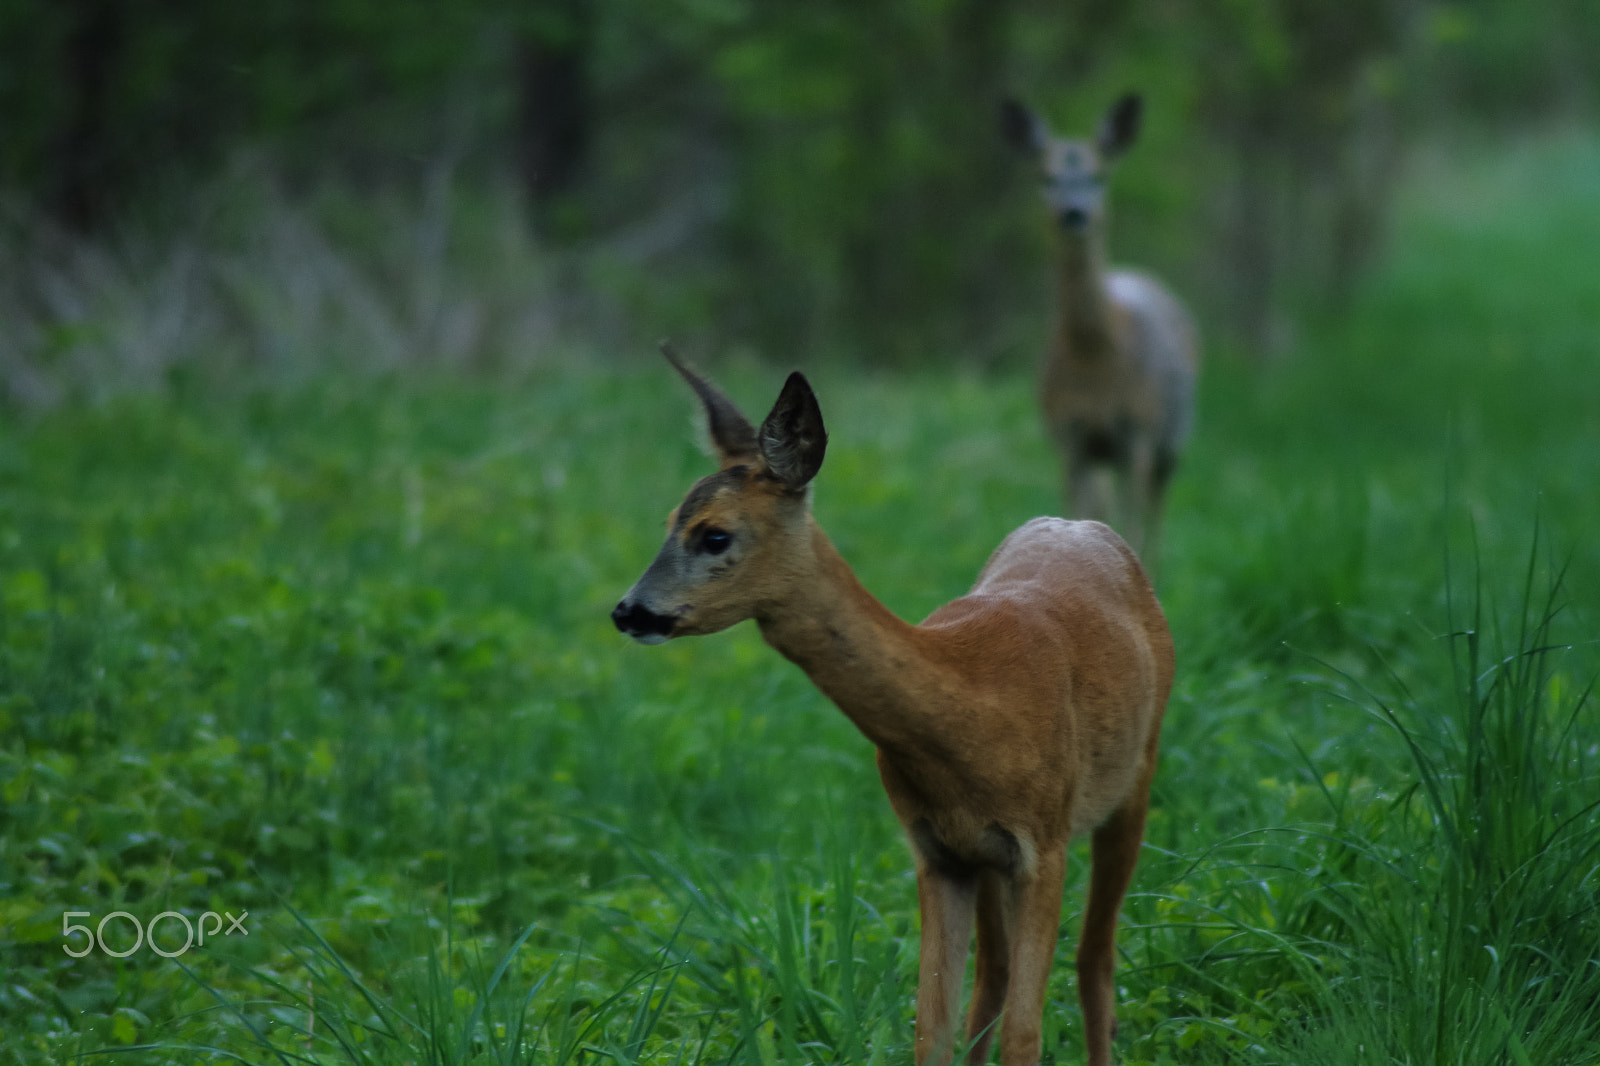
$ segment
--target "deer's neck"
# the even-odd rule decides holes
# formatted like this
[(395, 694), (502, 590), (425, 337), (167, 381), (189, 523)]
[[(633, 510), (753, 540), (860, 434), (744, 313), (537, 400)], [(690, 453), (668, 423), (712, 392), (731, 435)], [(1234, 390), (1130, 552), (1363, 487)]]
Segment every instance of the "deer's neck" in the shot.
[(820, 528), (811, 523), (812, 570), (782, 609), (756, 615), (764, 640), (804, 670), (811, 679), (878, 747), (894, 749), (921, 741), (930, 723), (925, 697), (920, 699), (915, 687), (928, 677), (926, 652), (917, 627), (901, 620), (866, 590)]
[(1110, 348), (1111, 314), (1106, 282), (1106, 267), (1103, 236), (1097, 229), (1087, 234), (1063, 237), (1059, 264), (1058, 295), (1061, 333), (1068, 352), (1080, 356), (1091, 356)]

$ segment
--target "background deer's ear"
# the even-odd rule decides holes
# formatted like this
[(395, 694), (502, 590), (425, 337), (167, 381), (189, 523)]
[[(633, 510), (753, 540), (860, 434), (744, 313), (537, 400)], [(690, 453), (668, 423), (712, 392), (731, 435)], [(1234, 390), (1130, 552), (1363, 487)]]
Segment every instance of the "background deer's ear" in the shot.
[(819, 405), (809, 384), (801, 373), (793, 371), (787, 380), (772, 410), (762, 424), (758, 436), (760, 453), (770, 473), (792, 490), (799, 490), (809, 483), (820, 469), (825, 453), (827, 438)]
[(1138, 135), (1141, 124), (1143, 104), (1141, 95), (1137, 93), (1126, 93), (1114, 103), (1102, 121), (1097, 137), (1097, 146), (1104, 161), (1110, 161), (1132, 146)]
[(664, 356), (688, 383), (701, 401), (706, 413), (708, 434), (723, 467), (753, 459), (758, 455), (755, 430), (736, 406), (704, 378), (686, 364), (668, 341), (662, 341), (660, 347)]
[(1002, 100), (999, 115), (1001, 131), (1008, 144), (1017, 150), (1031, 156), (1036, 156), (1042, 153), (1049, 136), (1048, 129), (1042, 120), (1028, 107), (1015, 99), (1009, 97)]

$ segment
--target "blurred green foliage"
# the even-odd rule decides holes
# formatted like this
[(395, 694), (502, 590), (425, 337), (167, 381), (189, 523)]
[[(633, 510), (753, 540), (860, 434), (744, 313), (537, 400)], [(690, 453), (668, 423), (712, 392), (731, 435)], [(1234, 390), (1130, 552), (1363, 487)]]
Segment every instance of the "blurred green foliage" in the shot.
[(640, 318), (660, 314), (644, 290), (670, 282), (683, 323), (707, 335), (793, 356), (823, 344), (903, 366), (942, 356), (985, 363), (1034, 352), (1047, 242), (1021, 167), (1007, 157), (992, 125), (999, 96), (1021, 93), (1065, 127), (1086, 129), (1118, 91), (1139, 87), (1150, 99), (1148, 138), (1119, 175), (1114, 253), (1171, 275), (1215, 334), (1281, 347), (1285, 311), (1343, 301), (1381, 243), (1402, 145), (1425, 130), (1465, 120), (1594, 113), (1600, 17), (1595, 1), (1243, 0), (1204, 4), (942, 0), (668, 0), (466, 0), (462, 3), (278, 0), (246, 5), (146, 0), (14, 0), (0, 7), (0, 187), (79, 229), (104, 233), (138, 206), (175, 199), (244, 148), (265, 149), (270, 168), (302, 186), (336, 176), (365, 191), (412, 184), (441, 163), (481, 185), (515, 172), (534, 200), (534, 217), (553, 244), (590, 250), (600, 272), (626, 273)]

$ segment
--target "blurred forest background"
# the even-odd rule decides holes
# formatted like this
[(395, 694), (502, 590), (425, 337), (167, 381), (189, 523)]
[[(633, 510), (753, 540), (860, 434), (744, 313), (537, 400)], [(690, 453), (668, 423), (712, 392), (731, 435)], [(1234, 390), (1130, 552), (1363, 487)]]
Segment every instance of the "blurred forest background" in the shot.
[(1197, 307), (1210, 341), (1266, 356), (1292, 350), (1296, 317), (1341, 307), (1383, 243), (1391, 192), (1410, 145), (1596, 114), (1600, 8), (1596, 0), (1219, 0), (1209, 3), (994, 0), (458, 0), (267, 0), (247, 6), (182, 0), (4, 0), (0, 15), (0, 391), (25, 405), (183, 380), (310, 370), (321, 365), (505, 367), (598, 349), (643, 351), (667, 332), (697, 348), (746, 349), (790, 362), (821, 351), (897, 367), (928, 359), (1031, 363), (1048, 303), (1048, 241), (1026, 167), (1007, 154), (994, 126), (998, 98), (1015, 92), (1065, 129), (1089, 131), (1116, 92), (1137, 87), (1149, 100), (1144, 138), (1115, 180), (1112, 258), (1158, 269)]

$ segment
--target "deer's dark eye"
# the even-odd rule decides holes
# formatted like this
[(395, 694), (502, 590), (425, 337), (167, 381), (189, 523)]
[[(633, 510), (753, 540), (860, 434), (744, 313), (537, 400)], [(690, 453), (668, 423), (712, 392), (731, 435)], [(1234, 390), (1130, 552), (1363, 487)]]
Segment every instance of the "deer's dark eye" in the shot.
[(706, 530), (701, 539), (701, 545), (704, 551), (712, 555), (719, 555), (726, 551), (731, 545), (733, 538), (731, 534), (719, 529), (713, 528)]

